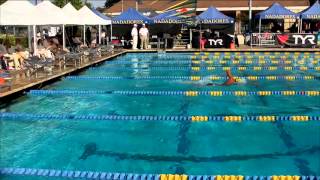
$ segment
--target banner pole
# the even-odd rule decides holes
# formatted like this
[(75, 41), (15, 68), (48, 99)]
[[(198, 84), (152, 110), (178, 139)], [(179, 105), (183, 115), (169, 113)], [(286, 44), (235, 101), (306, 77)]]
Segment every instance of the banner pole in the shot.
[(261, 16), (259, 19), (259, 37), (258, 35), (259, 39), (259, 46), (261, 46)]
[(85, 26), (84, 24), (83, 29), (83, 45), (86, 46), (86, 35), (85, 30), (86, 32)]

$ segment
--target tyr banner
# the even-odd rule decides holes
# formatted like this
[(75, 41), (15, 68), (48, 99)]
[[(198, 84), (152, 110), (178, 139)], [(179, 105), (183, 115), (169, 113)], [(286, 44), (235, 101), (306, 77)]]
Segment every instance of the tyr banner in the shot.
[(277, 40), (280, 45), (283, 45), (291, 47), (309, 47), (316, 46), (317, 44), (317, 35), (311, 34), (280, 34), (278, 35), (277, 36)]

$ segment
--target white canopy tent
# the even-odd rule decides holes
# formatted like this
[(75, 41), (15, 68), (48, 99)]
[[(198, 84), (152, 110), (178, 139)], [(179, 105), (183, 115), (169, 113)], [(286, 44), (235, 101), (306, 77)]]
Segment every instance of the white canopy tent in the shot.
[(0, 25), (24, 25), (26, 26), (31, 25), (35, 25), (37, 21), (37, 14), (35, 6), (30, 2), (26, 0), (9, 0), (11, 1), (7, 1), (0, 6)]
[[(39, 22), (38, 25), (57, 25), (62, 26), (63, 43), (62, 44), (64, 49), (65, 47), (65, 30), (64, 25), (69, 23), (69, 18), (65, 18), (68, 17), (61, 8), (58, 7), (53, 4), (48, 0), (44, 0), (36, 6), (36, 11), (41, 14), (41, 18), (38, 18)], [(71, 16), (70, 19), (73, 19)]]
[[(78, 11), (69, 3), (62, 9), (56, 6), (49, 1), (51, 0), (45, 0), (36, 6), (35, 6), (28, 0), (10, 0), (0, 5), (0, 25), (14, 26), (19, 25), (28, 26), (33, 25), (34, 47), (34, 51), (36, 51), (36, 25), (59, 25), (63, 26), (63, 47), (65, 47), (65, 36), (64, 25), (99, 25), (99, 39), (101, 34), (100, 29), (100, 25), (110, 25), (112, 20), (106, 20), (97, 15), (93, 12), (86, 6), (85, 6)], [(31, 39), (30, 36), (29, 34), (29, 39)], [(30, 41), (29, 45), (32, 43)]]
[(80, 16), (79, 11), (76, 10), (71, 3), (69, 3), (65, 5), (62, 9), (62, 10), (67, 17), (68, 17), (68, 21), (67, 24), (78, 25), (84, 25), (84, 23)]
[(101, 40), (101, 25), (111, 25), (111, 20), (106, 20), (97, 15), (91, 10), (86, 6), (83, 6), (79, 11), (79, 15), (81, 18), (83, 22), (84, 26), (84, 43), (85, 41), (85, 25), (99, 25), (99, 43)]
[[(7, 1), (0, 6), (0, 25), (4, 25), (8, 26), (12, 25), (13, 26), (28, 26), (28, 44), (30, 49), (31, 47), (31, 30), (30, 25), (34, 26), (33, 27), (33, 32), (35, 37), (35, 26), (35, 25), (39, 23), (39, 17), (42, 18), (36, 9), (36, 8), (30, 1), (26, 0), (9, 0), (11, 1)], [(34, 45), (35, 43), (35, 38), (34, 39)]]
[(79, 11), (79, 15), (81, 18), (83, 22), (83, 24), (88, 25), (109, 25), (111, 24), (111, 20), (106, 20), (97, 15), (93, 12), (86, 6), (83, 6)]
[(48, 0), (45, 0), (41, 2), (36, 6), (37, 15), (38, 14), (42, 17), (37, 17), (38, 22), (37, 25), (62, 25), (67, 23), (67, 19), (65, 14), (64, 13), (61, 8), (58, 7), (53, 4)]

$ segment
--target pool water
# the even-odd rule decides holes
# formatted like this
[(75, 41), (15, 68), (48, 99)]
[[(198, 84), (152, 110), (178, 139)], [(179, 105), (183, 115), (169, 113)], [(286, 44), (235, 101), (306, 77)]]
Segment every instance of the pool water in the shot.
[[(56, 120), (29, 118), (10, 119), (2, 118), (0, 122), (0, 167), (19, 167), (74, 170), (139, 173), (218, 174), (264, 175), (282, 174), (301, 175), (320, 175), (320, 121), (298, 122), (291, 121), (270, 123), (254, 122), (229, 123), (225, 122), (205, 122), (199, 123), (189, 122), (153, 121), (114, 121), (61, 119)], [(255, 81), (247, 80), (246, 84), (230, 86), (205, 86), (209, 82), (220, 84), (225, 80), (208, 80), (194, 81), (171, 78), (175, 76), (225, 76), (222, 66), (241, 66), (231, 64), (225, 65), (213, 64), (217, 69), (213, 71), (202, 70), (198, 71), (191, 70), (191, 62), (192, 53), (132, 53), (123, 55), (82, 72), (77, 76), (84, 77), (127, 77), (122, 79), (71, 79), (67, 77), (42, 89), (47, 90), (69, 90), (144, 91), (178, 91), (182, 90), (211, 91), (280, 91), (284, 90), (305, 91), (320, 91), (319, 71), (312, 69), (320, 64), (307, 62), (318, 60), (319, 55), (312, 53), (308, 55), (286, 54), (287, 58), (295, 63), (285, 66), (299, 67), (305, 66), (311, 69), (306, 71), (296, 70), (289, 71), (279, 70), (272, 71), (260, 70), (231, 71), (237, 76), (316, 76), (314, 80), (263, 80)], [(25, 113), (29, 114), (106, 115), (185, 115), (224, 116), (233, 115), (244, 116), (277, 115), (287, 116), (298, 115), (319, 116), (320, 108), (320, 96), (223, 96), (219, 97), (203, 96), (192, 97), (182, 96), (134, 96), (110, 94), (93, 94), (84, 95), (70, 94), (40, 95), (28, 94), (13, 101), (9, 104), (1, 104), (1, 112)], [(258, 66), (276, 66), (281, 67), (285, 65), (257, 64), (242, 64), (247, 67)], [(168, 76), (163, 79), (134, 79), (146, 76)], [(172, 67), (183, 67), (188, 67), (177, 71)], [(305, 60), (304, 66), (295, 62)], [(211, 58), (224, 59), (211, 54)], [(241, 58), (245, 59), (248, 55), (242, 54)], [(262, 55), (250, 54), (254, 58)], [(210, 66), (203, 62), (202, 67)], [(280, 54), (275, 57), (280, 61)], [(151, 67), (162, 67), (155, 70)]]

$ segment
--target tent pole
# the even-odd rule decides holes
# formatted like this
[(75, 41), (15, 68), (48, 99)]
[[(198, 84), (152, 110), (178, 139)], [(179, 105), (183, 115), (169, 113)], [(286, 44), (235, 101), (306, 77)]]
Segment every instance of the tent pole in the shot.
[(260, 37), (261, 31), (261, 16), (259, 19), (259, 36), (258, 34), (259, 40), (259, 46), (261, 46), (261, 37), (260, 39), (261, 35)]
[(202, 30), (201, 24), (200, 22), (200, 27), (199, 40), (199, 48), (201, 52), (201, 41), (202, 37), (201, 30), (202, 32), (201, 28)]
[(261, 32), (261, 17), (259, 20), (259, 35)]
[(67, 48), (66, 47), (66, 43), (65, 30), (65, 26), (63, 23), (62, 27), (62, 31), (63, 45), (63, 49)]
[(28, 47), (30, 51), (32, 48), (32, 38), (30, 37), (32, 37), (31, 33), (32, 35), (31, 31), (31, 27), (32, 26), (28, 25)]
[(302, 31), (303, 19), (301, 18), (300, 20), (300, 24), (299, 25), (300, 29), (299, 33), (302, 33)]
[(101, 44), (101, 25), (99, 25), (99, 44)]
[(113, 25), (111, 23), (110, 30), (110, 42), (112, 45), (112, 41), (113, 31)]
[(37, 55), (37, 46), (36, 31), (36, 25), (33, 25), (33, 50), (34, 56)]
[(192, 31), (190, 27), (189, 31), (190, 41), (189, 39), (190, 47), (192, 47)]
[(248, 28), (249, 30), (250, 35), (252, 31), (252, 0), (249, 0), (249, 26)]
[(16, 36), (16, 29), (14, 25), (13, 28), (13, 35)]
[(85, 33), (86, 29), (85, 31), (85, 24), (83, 27), (83, 43), (86, 47), (86, 38)]

